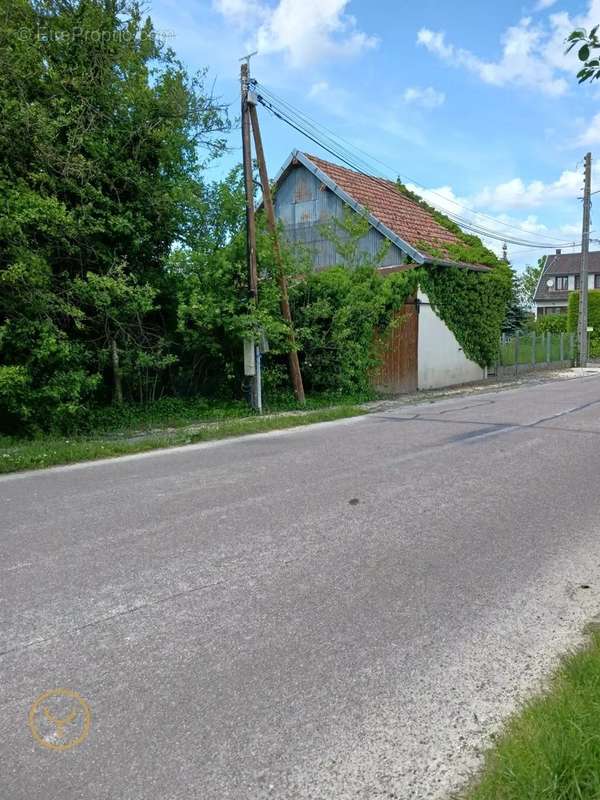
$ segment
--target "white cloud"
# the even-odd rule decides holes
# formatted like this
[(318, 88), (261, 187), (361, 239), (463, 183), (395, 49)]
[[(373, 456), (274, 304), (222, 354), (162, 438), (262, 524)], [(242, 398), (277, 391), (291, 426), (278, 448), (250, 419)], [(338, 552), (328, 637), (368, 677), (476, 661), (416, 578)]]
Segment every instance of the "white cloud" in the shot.
[(540, 180), (536, 180), (526, 183), (520, 178), (515, 178), (492, 187), (486, 187), (474, 197), (474, 201), (477, 205), (495, 209), (512, 209), (540, 207), (561, 200), (570, 200), (575, 201), (582, 191), (583, 176), (581, 170), (564, 170), (556, 181), (546, 183)]
[[(509, 244), (509, 257), (512, 261), (511, 251), (518, 253), (514, 263), (524, 263), (541, 254), (556, 247), (570, 248), (579, 246), (581, 224), (580, 219), (581, 209), (575, 200), (581, 193), (583, 175), (581, 170), (564, 170), (556, 180), (548, 183), (538, 180), (526, 182), (518, 178), (486, 188), (470, 196), (460, 196), (449, 184), (427, 190), (409, 183), (408, 188), (420, 195), (431, 205), (450, 216), (459, 217), (458, 224), (462, 221), (503, 237), (531, 241), (544, 246), (538, 249)], [(502, 252), (502, 240), (481, 235), (483, 242), (499, 256)], [(543, 208), (542, 213), (530, 211), (520, 214), (524, 209)], [(600, 163), (593, 173), (600, 179)], [(542, 214), (546, 221), (539, 220)]]
[(538, 0), (535, 6), (534, 11), (541, 11), (546, 9), (554, 5), (558, 0)]
[(596, 113), (576, 140), (575, 145), (585, 147), (600, 144), (600, 113)]
[(228, 20), (248, 33), (250, 37), (249, 45), (263, 54), (282, 53), (292, 67), (301, 68), (327, 58), (346, 56), (353, 56), (376, 46), (377, 39), (359, 29), (355, 18), (346, 11), (350, 0), (304, 0), (303, 4), (294, 0), (279, 0), (273, 7), (262, 0), (214, 0), (214, 7)]
[(564, 93), (568, 87), (567, 79), (556, 75), (554, 66), (547, 63), (541, 53), (544, 41), (544, 33), (541, 28), (534, 26), (530, 18), (522, 18), (517, 25), (509, 27), (501, 37), (502, 53), (498, 61), (487, 61), (480, 58), (470, 51), (456, 47), (452, 44), (446, 42), (444, 33), (422, 28), (418, 33), (417, 42), (439, 57), (457, 66), (461, 66), (474, 73), (485, 83), (500, 86), (515, 84), (528, 87), (535, 87), (547, 94), (556, 96)]
[(240, 27), (245, 27), (266, 16), (268, 10), (262, 4), (253, 0), (214, 0), (213, 5), (223, 16), (236, 25)]
[(432, 109), (443, 104), (445, 100), (445, 93), (436, 90), (432, 87), (421, 88), (415, 87), (408, 87), (404, 93), (403, 98), (406, 103), (415, 104), (427, 109)]
[[(500, 86), (514, 85), (538, 90), (550, 96), (557, 96), (565, 93), (570, 85), (575, 85), (575, 76), (579, 64), (575, 51), (565, 55), (565, 40), (575, 28), (589, 29), (600, 21), (600, 0), (589, 0), (585, 14), (572, 16), (567, 12), (558, 12), (550, 14), (547, 20), (534, 23), (530, 17), (524, 17), (516, 24), (508, 28), (501, 36), (501, 54), (496, 60), (485, 60), (469, 50), (460, 48), (446, 41), (445, 33), (424, 28), (418, 32), (417, 43), (433, 54), (453, 65), (464, 68), (475, 74), (485, 83)], [(539, 0), (536, 10), (546, 9), (554, 4), (554, 0)]]
[(421, 28), (417, 35), (417, 42), (442, 58), (449, 60), (453, 57), (455, 50), (454, 46), (445, 44), (445, 32), (435, 32), (426, 28)]
[(316, 101), (329, 112), (343, 119), (354, 119), (354, 102), (352, 94), (343, 88), (331, 86), (328, 81), (322, 80), (312, 84), (308, 92), (308, 98)]

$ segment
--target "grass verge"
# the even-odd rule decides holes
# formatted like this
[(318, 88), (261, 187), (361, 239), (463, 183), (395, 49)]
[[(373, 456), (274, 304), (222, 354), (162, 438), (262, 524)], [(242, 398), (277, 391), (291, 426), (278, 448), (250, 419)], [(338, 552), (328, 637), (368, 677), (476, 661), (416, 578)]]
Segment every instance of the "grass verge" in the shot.
[(563, 662), (546, 694), (531, 701), (520, 714), (514, 717), (487, 756), (482, 772), (474, 785), (461, 796), (465, 800), (598, 800), (600, 796), (600, 632), (593, 631), (587, 646), (581, 651), (567, 657)]
[(81, 437), (48, 437), (29, 439), (0, 438), (0, 474), (110, 457), (248, 434), (288, 428), (326, 421), (331, 421), (364, 414), (366, 410), (356, 405), (340, 405), (335, 407), (312, 410), (301, 413), (292, 413), (261, 417), (257, 416), (211, 422), (191, 431), (183, 429), (146, 435), (138, 439), (109, 438), (97, 436)]

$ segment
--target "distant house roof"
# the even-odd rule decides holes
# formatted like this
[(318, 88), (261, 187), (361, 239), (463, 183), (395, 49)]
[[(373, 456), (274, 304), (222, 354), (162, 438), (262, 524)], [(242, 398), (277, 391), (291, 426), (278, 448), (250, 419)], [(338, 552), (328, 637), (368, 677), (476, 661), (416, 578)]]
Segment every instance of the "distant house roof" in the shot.
[[(552, 255), (545, 255), (544, 268), (534, 295), (534, 302), (543, 301), (568, 301), (568, 291), (555, 290), (548, 287), (546, 281), (550, 276), (563, 275), (576, 275), (580, 273), (581, 259), (581, 252), (565, 253), (558, 252)], [(588, 270), (590, 274), (600, 274), (600, 251), (593, 251), (589, 253)]]
[(300, 163), (308, 169), (347, 204), (355, 210), (367, 214), (370, 224), (395, 244), (418, 264), (431, 263), (459, 266), (480, 271), (489, 271), (488, 266), (454, 261), (450, 256), (438, 258), (423, 251), (423, 243), (443, 251), (446, 244), (461, 244), (460, 238), (437, 221), (431, 212), (402, 193), (394, 182), (354, 171), (300, 151), (294, 150), (278, 174), (276, 184), (293, 167)]

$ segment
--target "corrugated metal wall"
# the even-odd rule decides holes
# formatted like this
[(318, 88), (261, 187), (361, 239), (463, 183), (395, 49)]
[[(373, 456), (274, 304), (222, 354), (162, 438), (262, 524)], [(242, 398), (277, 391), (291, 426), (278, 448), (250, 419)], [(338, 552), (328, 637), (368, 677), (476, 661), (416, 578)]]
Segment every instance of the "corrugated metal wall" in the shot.
[[(286, 236), (290, 242), (296, 242), (306, 247), (312, 254), (314, 267), (319, 270), (342, 262), (333, 244), (323, 236), (322, 227), (332, 216), (342, 218), (344, 203), (301, 164), (290, 170), (279, 185), (275, 197), (275, 213), (284, 225)], [(361, 241), (361, 249), (371, 256), (376, 256), (385, 240), (378, 231), (371, 229)], [(384, 258), (380, 260), (379, 266), (389, 266), (401, 264), (405, 261), (405, 254), (390, 242)]]

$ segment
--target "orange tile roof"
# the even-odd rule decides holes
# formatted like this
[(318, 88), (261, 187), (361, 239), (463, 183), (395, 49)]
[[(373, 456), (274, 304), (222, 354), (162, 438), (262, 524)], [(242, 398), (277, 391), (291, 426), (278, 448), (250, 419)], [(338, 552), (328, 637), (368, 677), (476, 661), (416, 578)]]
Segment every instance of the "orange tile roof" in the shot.
[(443, 249), (443, 243), (456, 243), (460, 241), (456, 235), (437, 222), (428, 211), (401, 193), (392, 181), (358, 173), (309, 154), (304, 154), (313, 164), (325, 173), (344, 191), (364, 207), (382, 223), (403, 240), (421, 252), (420, 241)]

